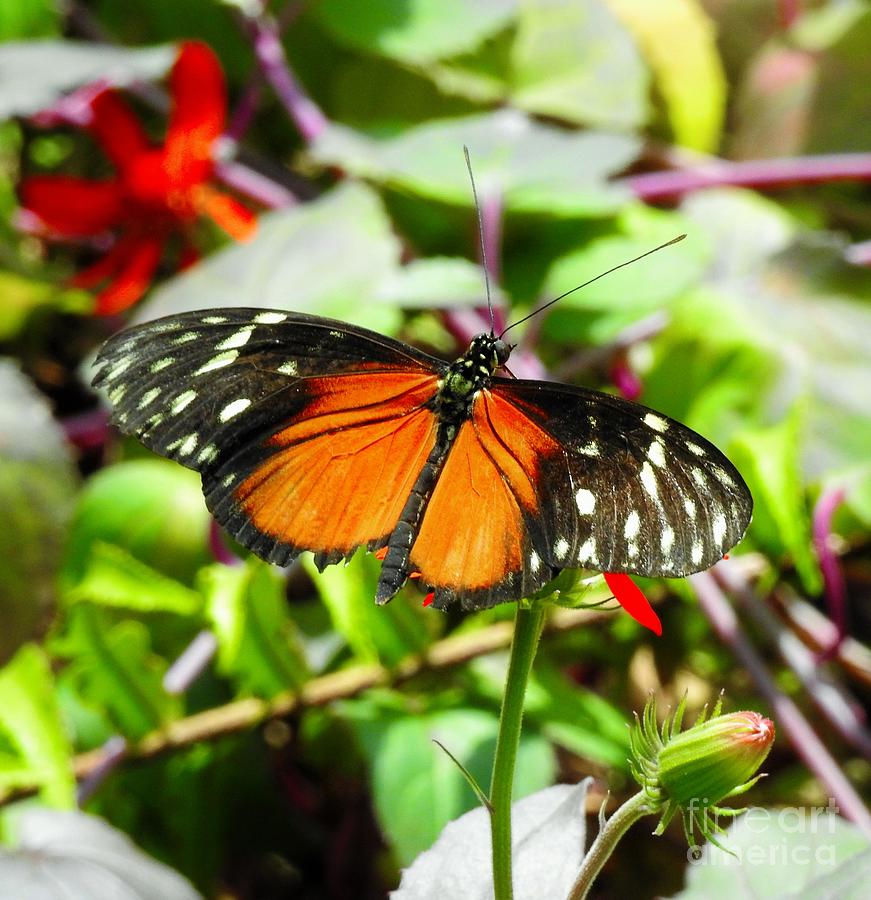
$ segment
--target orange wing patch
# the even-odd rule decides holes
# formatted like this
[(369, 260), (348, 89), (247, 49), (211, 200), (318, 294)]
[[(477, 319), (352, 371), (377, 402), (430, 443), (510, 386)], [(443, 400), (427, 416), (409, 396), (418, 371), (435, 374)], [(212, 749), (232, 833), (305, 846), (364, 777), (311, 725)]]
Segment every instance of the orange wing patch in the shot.
[(277, 450), (233, 491), (239, 506), (261, 532), (300, 549), (348, 555), (357, 547), (386, 537), (395, 526), (403, 506), (436, 438), (436, 415), (425, 405), (437, 391), (436, 380), (432, 375), (384, 372), (336, 375), (306, 380), (309, 402), (294, 422), (274, 435), (269, 442)]
[(536, 515), (537, 504), (535, 487), (541, 456), (560, 451), (553, 438), (506, 401), (484, 389), (476, 402), (472, 419), (462, 426), (436, 485), (411, 554), (411, 562), (426, 583), (438, 587), (447, 587), (459, 592), (484, 590), (500, 583), (513, 573), (520, 573), (531, 548), (523, 514)]

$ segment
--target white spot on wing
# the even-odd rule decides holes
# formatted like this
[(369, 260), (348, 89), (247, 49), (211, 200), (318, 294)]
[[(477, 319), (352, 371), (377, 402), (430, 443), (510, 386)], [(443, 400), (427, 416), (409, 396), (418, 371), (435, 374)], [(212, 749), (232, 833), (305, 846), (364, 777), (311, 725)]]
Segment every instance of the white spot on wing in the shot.
[(150, 371), (153, 375), (172, 365), (175, 361), (174, 357), (164, 357), (154, 362), (150, 367)]
[(282, 364), (277, 370), (279, 373), (291, 376), (295, 376), (299, 370), (296, 362), (291, 360)]
[(648, 450), (647, 455), (653, 464), (661, 468), (666, 466), (664, 451), (664, 446), (661, 440), (658, 439), (652, 442)]
[(659, 432), (664, 432), (669, 428), (669, 423), (663, 418), (652, 413), (647, 413), (644, 417), (644, 422), (652, 429)]
[(214, 357), (193, 373), (196, 375), (200, 375), (223, 367), (229, 365), (234, 362), (239, 355), (238, 350), (230, 350)]
[(225, 323), (228, 321), (226, 317), (222, 316), (207, 316), (202, 319), (202, 323), (212, 325)]
[(213, 444), (207, 444), (201, 450), (197, 458), (197, 463), (209, 463), (214, 461), (218, 457), (219, 453), (218, 448)]
[(537, 553), (533, 550), (530, 555), (529, 562), (531, 572), (535, 574), (539, 571), (541, 562), (539, 557)]
[(116, 405), (123, 399), (128, 386), (123, 384), (107, 392), (111, 402)]
[(569, 543), (564, 538), (560, 538), (556, 543), (554, 547), (554, 556), (560, 560), (564, 559), (569, 549)]
[(592, 492), (584, 488), (580, 488), (577, 492), (576, 497), (576, 501), (580, 515), (589, 515), (593, 513), (595, 506), (595, 497)]
[(179, 345), (191, 342), (198, 338), (198, 332), (186, 332), (172, 340), (172, 345)]
[(332, 330), (328, 333), (334, 338), (341, 339), (345, 337), (345, 333), (340, 331)]
[(132, 364), (132, 358), (126, 358), (119, 361), (108, 373), (106, 377), (109, 380), (115, 379), (125, 372)]
[(718, 466), (712, 466), (712, 472), (716, 478), (723, 483), (732, 488), (738, 488), (734, 480), (725, 470)]
[(254, 321), (260, 324), (277, 324), (287, 320), (287, 314), (270, 311), (266, 311), (255, 316)]
[(696, 514), (696, 506), (695, 502), (691, 499), (687, 498), (684, 502), (684, 506), (687, 513), (690, 519), (695, 520)]
[(697, 541), (692, 545), (691, 552), (691, 558), (694, 565), (700, 564), (703, 556), (703, 546), (701, 542)]
[(695, 455), (701, 457), (705, 456), (705, 452), (703, 448), (696, 444), (692, 442), (687, 442), (686, 447)]
[(155, 400), (161, 393), (161, 388), (152, 388), (145, 392), (142, 396), (138, 404), (138, 409), (142, 410)]
[(220, 413), (219, 418), (221, 422), (226, 422), (246, 409), (251, 405), (251, 400), (246, 398), (240, 398), (229, 403)]
[(193, 390), (188, 390), (175, 398), (171, 405), (171, 414), (176, 415), (181, 412), (195, 400), (197, 396), (197, 392)]
[(640, 518), (638, 512), (633, 509), (627, 516), (624, 529), (624, 537), (628, 540), (632, 540), (638, 535), (640, 528)]
[(675, 533), (670, 526), (666, 526), (663, 530), (661, 537), (661, 550), (664, 555), (668, 555), (671, 551), (675, 540)]
[(727, 530), (727, 523), (725, 517), (722, 513), (718, 513), (714, 518), (712, 524), (712, 532), (715, 545), (719, 547), (723, 547), (723, 543)]
[(184, 456), (190, 455), (195, 450), (198, 443), (198, 434), (192, 433), (184, 438), (178, 450), (179, 455)]
[(645, 462), (642, 466), (640, 474), (640, 479), (645, 490), (653, 499), (658, 501), (658, 487), (656, 477), (649, 463)]
[(599, 457), (600, 453), (597, 441), (590, 441), (588, 444), (578, 447), (578, 452), (582, 455), (594, 458)]
[(231, 350), (242, 347), (248, 342), (255, 327), (252, 325), (242, 327), (239, 331), (234, 333), (216, 346), (216, 350)]
[(222, 487), (226, 488), (233, 484), (236, 479), (236, 474), (231, 472), (222, 479), (221, 484)]
[(707, 489), (707, 479), (705, 473), (701, 470), (697, 468), (694, 468), (691, 473), (692, 479), (699, 487), (705, 490)]
[(578, 552), (578, 560), (580, 563), (589, 562), (595, 563), (596, 559), (596, 543), (595, 539), (591, 537), (586, 540), (580, 548)]

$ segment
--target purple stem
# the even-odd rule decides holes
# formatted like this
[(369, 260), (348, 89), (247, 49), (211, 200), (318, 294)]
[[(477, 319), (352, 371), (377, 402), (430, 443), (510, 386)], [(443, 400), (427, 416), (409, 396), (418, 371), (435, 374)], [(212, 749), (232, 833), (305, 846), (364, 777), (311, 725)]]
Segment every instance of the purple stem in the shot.
[(292, 192), (282, 185), (265, 175), (241, 163), (231, 160), (216, 163), (215, 176), (226, 185), (253, 199), (264, 206), (272, 209), (288, 207), (297, 204), (297, 199)]
[(641, 395), (643, 388), (641, 380), (631, 367), (625, 352), (619, 352), (615, 358), (610, 371), (611, 380), (622, 396), (626, 399), (636, 401)]
[(686, 169), (646, 173), (622, 179), (621, 183), (629, 188), (639, 198), (649, 201), (676, 197), (691, 191), (714, 186), (750, 186), (758, 188), (776, 188), (795, 184), (825, 182), (844, 180), (871, 180), (871, 153), (846, 153), (815, 156), (734, 162), (718, 161)]
[(808, 694), (826, 719), (842, 737), (867, 758), (871, 760), (871, 735), (865, 727), (865, 718), (858, 703), (843, 686), (833, 679), (796, 635), (782, 624), (761, 597), (755, 593), (733, 564), (718, 565), (713, 571), (714, 578), (736, 598), (745, 614), (754, 620), (773, 642), (782, 658), (798, 677)]
[(823, 492), (815, 505), (812, 520), (813, 543), (823, 577), (829, 616), (837, 629), (835, 639), (820, 655), (821, 660), (828, 660), (836, 656), (846, 634), (847, 622), (847, 603), (845, 582), (839, 559), (832, 546), (832, 521), (834, 514), (843, 501), (845, 494), (843, 487), (835, 487)]
[(708, 571), (691, 576), (688, 580), (696, 592), (700, 605), (718, 636), (732, 651), (752, 676), (759, 689), (770, 705), (778, 727), (782, 727), (790, 740), (796, 753), (826, 788), (842, 814), (871, 839), (871, 814), (830, 753), (794, 702), (780, 690), (767, 670), (763, 661), (740, 626), (733, 609), (712, 575)]
[(306, 143), (312, 144), (329, 125), (328, 120), (310, 97), (302, 90), (288, 62), (275, 21), (268, 15), (248, 15), (244, 22), (251, 38), (255, 55), (265, 78), (273, 88)]
[(78, 785), (76, 797), (78, 806), (82, 807), (93, 795), (105, 780), (119, 765), (127, 757), (128, 745), (126, 739), (119, 735), (115, 735), (107, 740), (103, 746), (100, 761)]
[(203, 672), (216, 654), (218, 647), (217, 639), (211, 631), (205, 630), (199, 632), (181, 654), (166, 671), (163, 680), (163, 686), (165, 691), (170, 694), (177, 695), (184, 693)]
[(228, 139), (238, 143), (250, 126), (255, 116), (262, 92), (262, 84), (259, 77), (255, 77), (246, 86), (234, 109), (224, 135)]
[(781, 27), (785, 29), (790, 28), (798, 18), (801, 12), (799, 0), (779, 0), (779, 15)]
[(224, 541), (224, 532), (213, 518), (210, 523), (208, 540), (209, 542), (209, 548), (216, 561), (225, 565), (234, 566), (241, 564), (241, 559), (229, 550)]
[(67, 440), (81, 451), (103, 446), (107, 442), (109, 431), (109, 415), (106, 409), (100, 407), (65, 418), (60, 422)]

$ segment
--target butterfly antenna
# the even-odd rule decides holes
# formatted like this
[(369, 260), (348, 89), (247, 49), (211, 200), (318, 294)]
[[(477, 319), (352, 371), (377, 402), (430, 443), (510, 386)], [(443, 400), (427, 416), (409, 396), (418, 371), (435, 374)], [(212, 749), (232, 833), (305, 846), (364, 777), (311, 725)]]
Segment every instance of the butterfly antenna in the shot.
[(492, 304), (488, 262), (487, 261), (484, 234), (483, 216), (477, 193), (468, 146), (464, 145), (463, 149), (470, 179), (477, 218), (481, 258), (484, 274), (487, 304), (491, 327), (490, 330), (491, 336), (494, 332), (494, 314)]
[(631, 259), (614, 266), (591, 279), (567, 291), (539, 307), (524, 317), (505, 328), (499, 336), (501, 339), (507, 331), (524, 322), (546, 309), (565, 297), (622, 268), (632, 264), (652, 254), (681, 241), (686, 238), (686, 234), (682, 234), (666, 242)]

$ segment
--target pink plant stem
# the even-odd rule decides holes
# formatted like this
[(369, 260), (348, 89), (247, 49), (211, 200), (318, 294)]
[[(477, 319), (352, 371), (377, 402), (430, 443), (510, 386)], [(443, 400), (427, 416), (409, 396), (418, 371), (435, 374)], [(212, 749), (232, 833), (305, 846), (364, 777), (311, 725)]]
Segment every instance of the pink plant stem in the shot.
[(127, 757), (128, 745), (126, 739), (119, 735), (115, 735), (107, 740), (102, 748), (100, 761), (91, 771), (88, 776), (79, 783), (76, 794), (77, 804), (81, 807), (89, 800), (107, 778), (120, 764)]
[(843, 815), (850, 820), (871, 839), (871, 814), (830, 753), (794, 702), (780, 690), (767, 670), (763, 661), (741, 627), (731, 605), (714, 578), (708, 571), (691, 576), (688, 580), (695, 591), (701, 607), (718, 636), (731, 650), (752, 676), (759, 689), (770, 705), (777, 725), (789, 738), (796, 753), (825, 787)]
[(867, 759), (871, 759), (871, 735), (865, 727), (865, 718), (857, 701), (820, 666), (816, 658), (793, 632), (784, 626), (761, 597), (754, 592), (733, 565), (723, 564), (712, 570), (715, 579), (735, 597), (745, 615), (750, 617), (770, 638), (784, 661), (798, 677), (810, 697), (830, 725), (848, 742)]
[(163, 679), (163, 686), (165, 691), (170, 694), (177, 695), (184, 693), (205, 670), (217, 652), (218, 646), (217, 638), (210, 630), (201, 630), (167, 670)]
[(829, 615), (837, 630), (836, 639), (822, 653), (822, 659), (831, 659), (836, 655), (846, 634), (847, 622), (847, 609), (846, 586), (839, 559), (832, 546), (832, 521), (834, 514), (844, 499), (844, 488), (836, 487), (823, 492), (815, 505), (812, 522), (813, 543), (824, 580), (825, 592)]
[(623, 179), (621, 183), (629, 188), (638, 198), (650, 201), (673, 198), (692, 191), (713, 186), (746, 186), (764, 189), (773, 189), (792, 185), (849, 180), (871, 180), (871, 153), (846, 153), (806, 157), (784, 158), (735, 162), (719, 161), (685, 169), (641, 174)]
[(316, 140), (328, 126), (328, 120), (321, 110), (301, 88), (288, 62), (275, 21), (267, 14), (246, 16), (245, 21), (246, 27), (251, 38), (255, 55), (264, 77), (274, 90), (278, 98), (292, 119), (305, 142), (309, 144)]
[(845, 250), (845, 257), (847, 261), (855, 265), (871, 266), (871, 240), (852, 244)]
[(792, 26), (799, 17), (801, 12), (800, 0), (779, 0), (779, 15), (781, 27), (786, 30)]
[[(504, 213), (504, 207), (501, 191), (492, 191), (483, 198), (481, 213), (482, 227), (482, 241), (491, 285), (498, 285), (501, 280), (501, 255)], [(506, 326), (504, 312), (501, 306), (494, 306), (493, 313), (493, 329), (498, 335)]]
[(293, 193), (285, 187), (267, 176), (233, 159), (217, 163), (215, 170), (216, 177), (226, 185), (256, 201), (269, 209), (283, 208), (297, 204), (297, 200)]
[(239, 141), (247, 131), (255, 116), (262, 92), (262, 81), (258, 72), (245, 87), (241, 96), (237, 102), (225, 131), (225, 137), (235, 142)]

